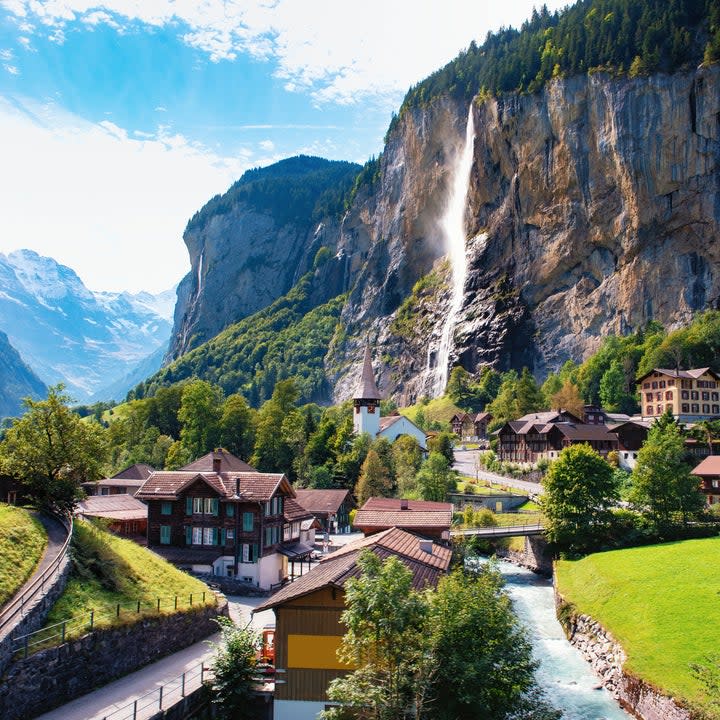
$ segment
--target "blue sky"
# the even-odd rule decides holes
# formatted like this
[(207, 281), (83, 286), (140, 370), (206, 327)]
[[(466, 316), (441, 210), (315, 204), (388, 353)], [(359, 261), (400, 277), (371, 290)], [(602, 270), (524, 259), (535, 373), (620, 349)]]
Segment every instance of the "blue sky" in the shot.
[[(187, 219), (213, 195), (222, 192), (246, 170), (301, 153), (361, 162), (379, 153), (392, 112), (397, 110), (408, 88), (448, 61), (469, 44), (502, 25), (518, 26), (532, 11), (533, 1), (507, 0), (502, 4), (480, 0), (365, 0), (361, 3), (340, 0), (199, 0), (0, 0), (0, 130), (4, 144), (0, 172), (0, 253), (27, 246), (74, 268), (90, 289), (162, 291), (177, 282), (190, 267), (182, 236)], [(547, 2), (551, 10), (567, 3)]]

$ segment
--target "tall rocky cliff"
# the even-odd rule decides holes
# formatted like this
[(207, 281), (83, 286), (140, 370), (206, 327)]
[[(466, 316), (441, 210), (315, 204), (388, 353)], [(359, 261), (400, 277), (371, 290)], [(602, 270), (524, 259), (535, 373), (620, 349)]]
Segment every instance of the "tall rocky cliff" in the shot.
[[(604, 334), (634, 331), (653, 318), (669, 326), (687, 321), (695, 310), (718, 306), (720, 295), (720, 69), (717, 65), (691, 72), (618, 79), (603, 73), (554, 80), (537, 93), (474, 100), (474, 155), (465, 211), (467, 271), (462, 306), (454, 330), (449, 361), (473, 371), (486, 362), (500, 369), (528, 365), (540, 376), (571, 357), (580, 360), (595, 348)], [(426, 107), (405, 110), (389, 134), (376, 181), (361, 188), (340, 220), (329, 220), (303, 236), (270, 228), (270, 220), (242, 213), (220, 219), (221, 229), (201, 245), (188, 241), (196, 280), (186, 279), (176, 312), (176, 347), (182, 347), (182, 318), (195, 307), (195, 325), (213, 333), (239, 318), (232, 294), (240, 291), (262, 305), (307, 264), (317, 246), (329, 246), (343, 267), (338, 289), (349, 293), (342, 313), (342, 328), (324, 361), (337, 400), (349, 396), (365, 342), (373, 345), (381, 390), (406, 402), (431, 391), (439, 342), (450, 299), (445, 239), (439, 224), (464, 136), (468, 107), (442, 98)], [(254, 264), (243, 277), (223, 273), (223, 257), (253, 253)], [(244, 241), (233, 240), (227, 222), (246, 223), (254, 229)], [(227, 292), (206, 293), (211, 266), (217, 289), (227, 282)]]

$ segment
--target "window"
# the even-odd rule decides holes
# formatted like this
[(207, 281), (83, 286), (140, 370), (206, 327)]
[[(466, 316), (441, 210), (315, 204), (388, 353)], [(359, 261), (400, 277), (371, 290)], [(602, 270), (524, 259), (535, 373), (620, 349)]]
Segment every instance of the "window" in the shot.
[(703, 391), (702, 394), (702, 400), (704, 401), (708, 401), (710, 400), (710, 396), (709, 392), (705, 391)]
[(652, 402), (653, 400), (653, 392), (652, 394), (651, 392), (646, 394), (646, 399), (648, 402)]
[(718, 392), (712, 392), (711, 395), (711, 400), (714, 402), (716, 402), (720, 399), (719, 396)]
[(702, 407), (702, 412), (705, 414), (709, 414), (710, 412), (710, 406), (707, 404), (703, 404)]
[(663, 405), (658, 405), (657, 408), (657, 415), (662, 415), (663, 413)]
[(110, 489), (107, 487), (101, 487), (100, 490), (100, 495), (106, 496), (110, 494)]
[(715, 415), (719, 414), (720, 412), (720, 406), (716, 405), (712, 405), (712, 414)]
[(193, 514), (202, 514), (204, 505), (204, 498), (193, 498)]
[(682, 390), (681, 392), (681, 396), (683, 400), (688, 400), (689, 398), (689, 392), (686, 390)]
[(644, 383), (643, 384), (643, 389), (649, 389), (650, 387), (650, 383), (648, 382)]
[(218, 509), (219, 503), (218, 498), (204, 498), (204, 513), (212, 515), (218, 515)]
[(256, 563), (258, 556), (258, 549), (256, 544), (243, 544), (241, 552), (241, 559), (243, 563)]
[(691, 400), (698, 400), (699, 398), (699, 393), (696, 391), (691, 391)]
[(171, 515), (172, 513), (172, 502), (168, 501), (163, 501), (161, 504), (161, 514), (164, 515)]
[(243, 512), (242, 518), (243, 522), (243, 532), (252, 532), (253, 528), (254, 520), (254, 514), (251, 512)]
[(656, 398), (654, 398), (658, 401), (661, 401), (662, 399), (662, 392), (657, 392), (656, 394)]
[(673, 399), (673, 395), (672, 391), (666, 391), (665, 396), (666, 401), (672, 401)]
[(661, 389), (666, 387), (666, 382), (664, 381), (660, 381), (659, 384), (659, 386)]
[(202, 545), (202, 527), (192, 527), (192, 545)]
[(712, 487), (714, 488), (718, 488), (720, 485), (720, 483), (718, 479), (713, 479), (712, 482)]
[(675, 380), (671, 378), (667, 382), (668, 387), (674, 387), (675, 385)]
[(691, 412), (694, 413), (699, 413), (699, 405), (694, 403), (692, 404), (691, 405)]
[(227, 529), (226, 532), (226, 539), (229, 541), (233, 541), (235, 538), (235, 533), (234, 529)]
[(689, 404), (685, 403), (683, 403), (681, 407), (681, 412), (685, 413), (689, 413)]
[(171, 526), (167, 525), (160, 525), (160, 543), (165, 545), (170, 544), (171, 540)]
[(649, 405), (646, 408), (646, 414), (649, 415), (653, 415), (653, 407)]
[(652, 382), (652, 389), (655, 390), (658, 388), (658, 383), (656, 382)]
[(203, 545), (213, 545), (217, 544), (217, 528), (203, 528)]

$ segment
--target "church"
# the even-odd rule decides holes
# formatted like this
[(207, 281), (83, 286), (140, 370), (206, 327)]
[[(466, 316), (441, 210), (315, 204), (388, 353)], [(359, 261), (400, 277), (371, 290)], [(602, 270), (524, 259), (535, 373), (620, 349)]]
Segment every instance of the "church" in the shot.
[(353, 399), (354, 410), (353, 419), (353, 426), (356, 434), (368, 433), (373, 438), (385, 437), (391, 443), (401, 435), (408, 435), (414, 438), (422, 449), (426, 449), (426, 433), (406, 417), (396, 413), (383, 418), (380, 411), (380, 402), (382, 398), (376, 384), (372, 367), (370, 349), (366, 346), (361, 375)]

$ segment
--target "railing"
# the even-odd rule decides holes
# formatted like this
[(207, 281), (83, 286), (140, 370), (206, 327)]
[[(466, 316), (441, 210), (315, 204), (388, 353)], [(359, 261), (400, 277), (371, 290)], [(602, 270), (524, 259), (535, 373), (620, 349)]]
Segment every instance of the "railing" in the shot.
[(507, 537), (527, 535), (538, 535), (544, 533), (544, 526), (540, 523), (527, 523), (521, 525), (480, 527), (461, 529), (451, 529), (451, 536), (474, 536), (501, 537)]
[[(210, 592), (209, 604), (206, 597), (208, 593), (204, 592), (192, 593), (188, 596), (169, 596), (164, 598), (158, 597), (152, 601), (135, 601), (131, 604), (117, 603), (100, 611), (94, 610), (61, 621), (27, 634), (15, 637), (12, 642), (13, 654), (25, 657), (37, 650), (62, 644), (71, 637), (75, 637), (84, 632), (91, 632), (101, 628), (111, 628), (122, 615), (158, 616), (162, 609), (171, 608), (174, 612), (186, 605), (188, 609), (194, 606), (203, 606), (216, 603), (216, 596)], [(110, 621), (98, 626), (98, 621)]]
[(18, 616), (24, 617), (26, 608), (32, 605), (37, 598), (44, 596), (46, 587), (56, 578), (65, 559), (72, 536), (73, 530), (73, 521), (71, 516), (66, 516), (52, 515), (63, 524), (67, 530), (67, 537), (57, 556), (52, 562), (20, 595), (16, 595), (0, 612), (0, 637), (4, 634), (5, 628), (16, 620)]
[(210, 671), (203, 663), (193, 667), (176, 677), (130, 703), (103, 716), (101, 720), (144, 720), (153, 716), (159, 712), (172, 706), (179, 702), (189, 694), (200, 688), (208, 678)]

